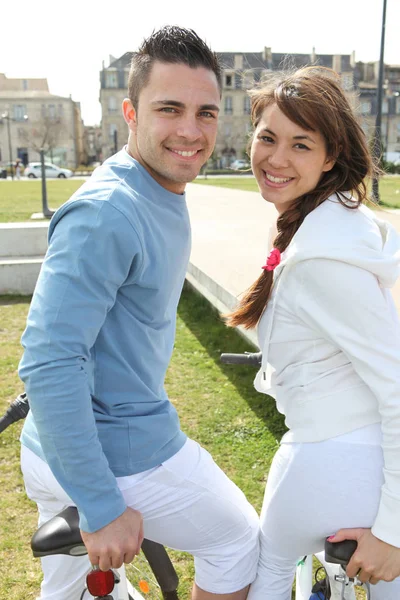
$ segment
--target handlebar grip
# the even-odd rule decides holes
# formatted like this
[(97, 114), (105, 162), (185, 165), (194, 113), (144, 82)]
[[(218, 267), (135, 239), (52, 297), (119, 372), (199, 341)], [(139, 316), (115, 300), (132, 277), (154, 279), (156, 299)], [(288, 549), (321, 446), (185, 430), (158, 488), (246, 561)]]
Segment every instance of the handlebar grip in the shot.
[(237, 353), (238, 354), (232, 353), (225, 353), (221, 354), (220, 359), (222, 363), (227, 364), (240, 364), (257, 366), (257, 367), (261, 366), (262, 352), (256, 353), (241, 353), (243, 354)]
[(2, 418), (0, 418), (0, 433), (5, 430), (8, 426), (17, 421), (21, 419), (25, 418), (29, 411), (29, 402), (26, 393), (22, 393), (13, 401)]
[(346, 567), (357, 547), (357, 542), (354, 540), (345, 540), (341, 542), (333, 543), (325, 539), (325, 560), (330, 563), (340, 564), (344, 567)]

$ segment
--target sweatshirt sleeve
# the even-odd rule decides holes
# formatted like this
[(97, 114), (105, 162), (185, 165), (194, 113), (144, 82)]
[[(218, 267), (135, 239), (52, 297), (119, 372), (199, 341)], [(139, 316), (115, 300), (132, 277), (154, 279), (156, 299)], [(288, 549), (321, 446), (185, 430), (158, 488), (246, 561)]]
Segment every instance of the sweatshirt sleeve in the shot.
[(80, 515), (80, 527), (89, 533), (98, 530), (122, 514), (126, 506), (99, 442), (92, 406), (90, 379), (90, 359), (94, 344), (108, 313), (114, 304), (118, 291), (129, 275), (140, 269), (140, 242), (132, 226), (121, 213), (107, 202), (78, 200), (65, 204), (51, 221), (49, 246), (35, 290), (22, 340), (24, 351), (19, 370), (20, 377), (24, 382), (42, 448), (47, 461), (57, 480), (76, 505)]
[(379, 508), (372, 530), (375, 536), (392, 545), (400, 548), (400, 325), (388, 302), (389, 291), (381, 288), (375, 275), (368, 271), (343, 262), (325, 259), (314, 259), (299, 263), (293, 267), (296, 273), (296, 280), (299, 284), (296, 293), (296, 311), (302, 320), (341, 350), (349, 359), (357, 373), (376, 396), (381, 420), (384, 463), (384, 484), (382, 488)]

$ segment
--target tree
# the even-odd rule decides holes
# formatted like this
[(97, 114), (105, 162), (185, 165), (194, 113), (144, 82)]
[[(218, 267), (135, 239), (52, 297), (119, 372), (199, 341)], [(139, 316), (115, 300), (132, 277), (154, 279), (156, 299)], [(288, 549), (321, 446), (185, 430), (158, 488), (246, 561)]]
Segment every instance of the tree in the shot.
[(21, 138), (27, 146), (39, 153), (42, 149), (46, 155), (47, 154), (57, 147), (60, 139), (66, 130), (64, 122), (61, 118), (52, 118), (47, 116), (35, 123), (33, 123), (31, 128), (21, 131)]

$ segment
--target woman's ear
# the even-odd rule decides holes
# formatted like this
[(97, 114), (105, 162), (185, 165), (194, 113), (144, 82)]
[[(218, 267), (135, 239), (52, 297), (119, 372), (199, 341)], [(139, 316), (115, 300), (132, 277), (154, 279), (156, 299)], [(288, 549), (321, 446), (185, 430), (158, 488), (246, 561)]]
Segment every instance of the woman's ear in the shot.
[(326, 160), (322, 169), (323, 172), (327, 172), (331, 170), (334, 166), (336, 162), (337, 159), (336, 158), (328, 157)]

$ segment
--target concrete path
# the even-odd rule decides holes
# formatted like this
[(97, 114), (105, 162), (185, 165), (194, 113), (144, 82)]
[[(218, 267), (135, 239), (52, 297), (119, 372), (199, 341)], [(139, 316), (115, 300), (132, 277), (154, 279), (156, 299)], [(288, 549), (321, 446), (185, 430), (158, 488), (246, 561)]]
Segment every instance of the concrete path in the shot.
[[(250, 192), (198, 184), (188, 184), (187, 189), (188, 205), (192, 223), (192, 251), (188, 276), (188, 280), (212, 302), (220, 311), (225, 311), (235, 305), (237, 296), (247, 289), (258, 276), (267, 256), (269, 230), (276, 219), (276, 212), (273, 206), (262, 199), (258, 192)], [(386, 212), (380, 211), (383, 218), (392, 223), (400, 233), (400, 211)], [(400, 314), (400, 280), (393, 289), (397, 309)], [(248, 338), (254, 342), (254, 334), (249, 334)]]

